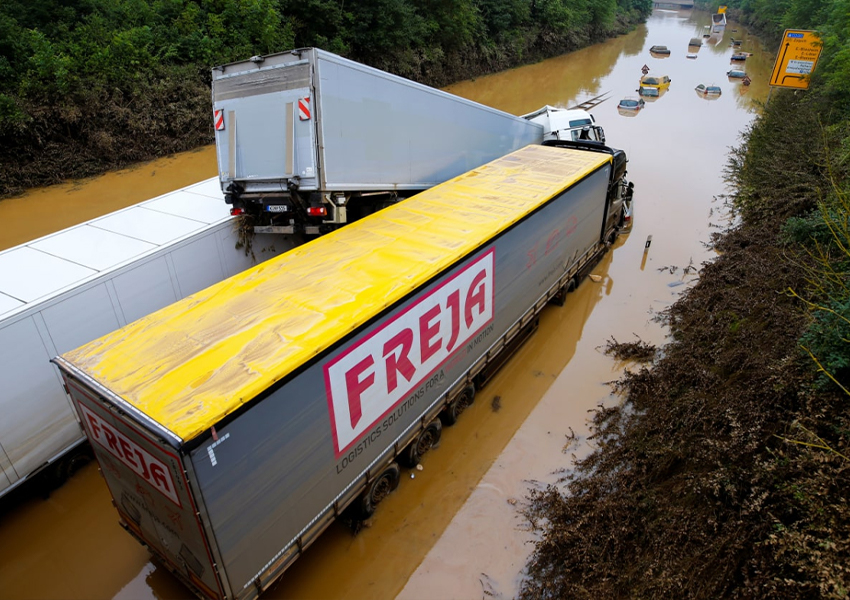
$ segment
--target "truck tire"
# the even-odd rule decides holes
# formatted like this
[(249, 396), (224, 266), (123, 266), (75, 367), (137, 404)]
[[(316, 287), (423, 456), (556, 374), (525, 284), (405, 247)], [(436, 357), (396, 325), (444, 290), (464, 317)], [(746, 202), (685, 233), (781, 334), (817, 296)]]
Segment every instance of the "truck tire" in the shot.
[(374, 479), (368, 486), (366, 490), (360, 499), (360, 515), (361, 519), (367, 519), (374, 515), (377, 505), (387, 496), (398, 487), (400, 479), (400, 469), (398, 464), (393, 462), (384, 469), (379, 476)]
[[(550, 299), (550, 303), (555, 305), (561, 308), (565, 303), (567, 294), (571, 292), (570, 285), (573, 281), (571, 278), (564, 286), (560, 288), (556, 294)], [(573, 288), (574, 290), (574, 283)]]
[(47, 469), (45, 474), (47, 486), (52, 490), (57, 488), (65, 483), (79, 470), (91, 461), (93, 457), (91, 450), (84, 446), (71, 451), (69, 454), (58, 460)]
[(441, 438), (442, 424), (439, 419), (434, 419), (420, 432), (402, 452), (399, 457), (403, 465), (408, 468), (413, 468), (419, 463), (423, 455), (436, 445)]
[(69, 480), (75, 473), (81, 469), (91, 461), (93, 457), (91, 452), (92, 451), (85, 449), (71, 453), (73, 454), (62, 460), (61, 470), (61, 475), (64, 481)]
[(450, 426), (456, 423), (461, 413), (474, 402), (475, 392), (475, 385), (469, 384), (452, 400), (440, 414), (440, 418), (444, 424)]

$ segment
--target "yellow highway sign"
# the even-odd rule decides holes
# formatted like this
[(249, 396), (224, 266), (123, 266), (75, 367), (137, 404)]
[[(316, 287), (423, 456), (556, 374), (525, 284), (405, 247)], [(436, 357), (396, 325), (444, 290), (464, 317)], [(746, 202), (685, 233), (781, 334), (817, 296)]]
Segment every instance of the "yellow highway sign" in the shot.
[(814, 31), (790, 30), (785, 30), (770, 80), (770, 86), (798, 89), (808, 89), (810, 76), (814, 70), (822, 48), (821, 40)]

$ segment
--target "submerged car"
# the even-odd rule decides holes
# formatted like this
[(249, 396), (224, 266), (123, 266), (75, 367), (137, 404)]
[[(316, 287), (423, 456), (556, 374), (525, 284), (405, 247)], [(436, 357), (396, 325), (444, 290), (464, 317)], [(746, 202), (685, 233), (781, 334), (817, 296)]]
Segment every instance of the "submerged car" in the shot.
[(637, 91), (640, 96), (647, 99), (648, 101), (652, 101), (661, 96), (660, 92), (658, 88), (649, 87), (645, 87), (641, 86)]
[(645, 105), (645, 101), (639, 97), (638, 99), (632, 98), (623, 98), (619, 103), (617, 108), (621, 110), (636, 111), (642, 109)]
[(667, 89), (671, 83), (671, 79), (665, 75), (660, 76), (646, 75), (640, 79), (640, 87), (653, 87), (663, 91)]
[(749, 54), (749, 53), (742, 52), (738, 52), (733, 54), (730, 58), (731, 61), (744, 61), (748, 58)]
[(727, 76), (732, 79), (743, 79), (747, 77), (747, 74), (743, 70), (733, 69), (726, 73)]
[(666, 46), (662, 45), (653, 45), (650, 49), (650, 53), (653, 54), (668, 56), (672, 53)]
[(699, 96), (711, 99), (715, 99), (721, 95), (721, 87), (714, 85), (708, 85), (700, 84), (696, 86), (695, 90)]

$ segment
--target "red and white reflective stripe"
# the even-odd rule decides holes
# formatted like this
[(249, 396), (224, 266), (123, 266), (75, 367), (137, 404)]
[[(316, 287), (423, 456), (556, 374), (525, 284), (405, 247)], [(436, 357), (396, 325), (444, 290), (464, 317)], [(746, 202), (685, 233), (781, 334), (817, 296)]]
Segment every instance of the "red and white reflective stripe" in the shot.
[(225, 128), (223, 110), (221, 109), (215, 109), (214, 112), (214, 123), (216, 131), (223, 131)]
[(299, 118), (303, 121), (311, 119), (310, 118), (309, 96), (304, 98), (300, 98), (298, 101)]

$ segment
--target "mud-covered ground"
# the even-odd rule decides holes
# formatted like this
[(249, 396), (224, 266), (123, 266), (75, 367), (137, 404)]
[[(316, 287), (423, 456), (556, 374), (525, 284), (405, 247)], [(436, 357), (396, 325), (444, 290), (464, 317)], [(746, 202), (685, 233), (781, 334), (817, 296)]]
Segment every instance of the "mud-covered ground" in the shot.
[[(650, 366), (627, 374), (617, 385), (624, 399), (619, 407), (601, 410), (594, 418), (596, 452), (576, 464), (559, 485), (531, 493), (526, 515), (541, 533), (522, 588), (522, 598), (847, 598), (850, 588), (850, 415), (848, 395), (817, 371), (817, 365), (801, 347), (800, 339), (812, 320), (811, 310), (795, 294), (817, 301), (819, 264), (789, 237), (786, 218), (809, 214), (843, 179), (840, 147), (846, 121), (827, 127), (825, 105), (801, 102), (799, 95), (779, 93), (730, 161), (730, 174), (740, 190), (734, 201), (740, 224), (713, 241), (721, 256), (700, 270), (700, 281), (667, 313), (672, 339)], [(611, 340), (608, 352), (633, 356), (641, 347)], [(846, 250), (839, 253), (839, 277), (846, 281)], [(828, 147), (830, 134), (839, 139), (837, 156)]]

